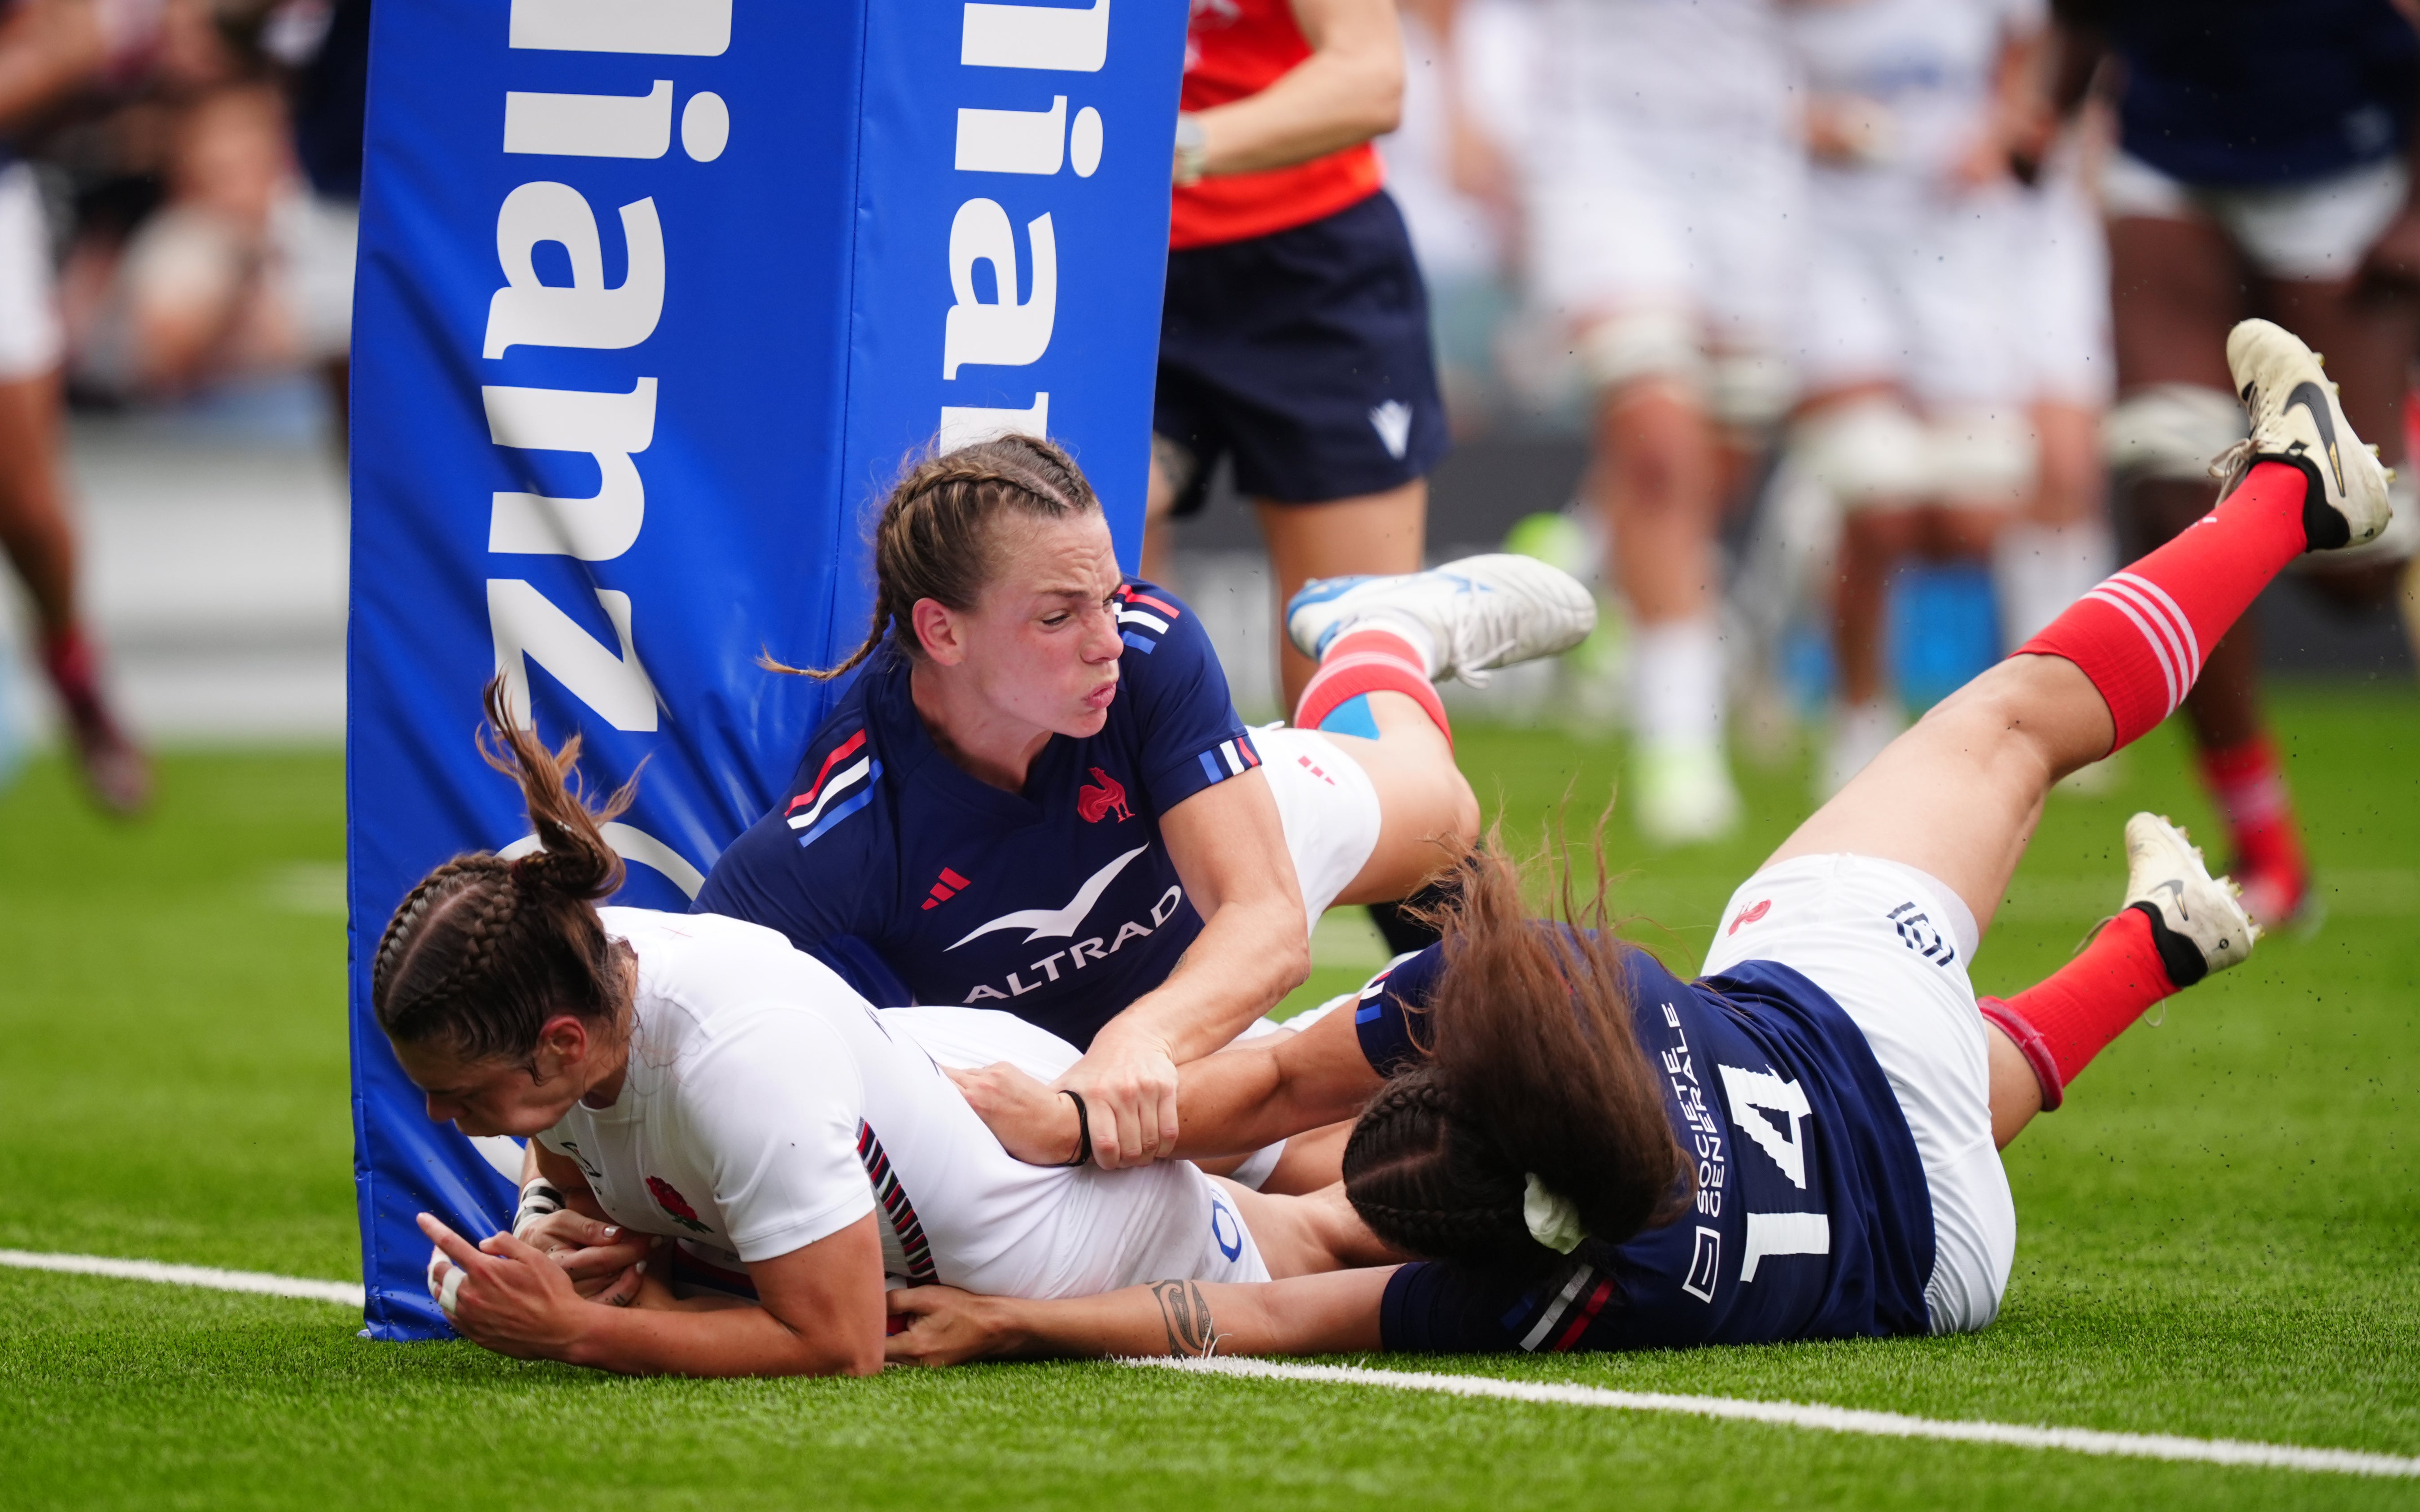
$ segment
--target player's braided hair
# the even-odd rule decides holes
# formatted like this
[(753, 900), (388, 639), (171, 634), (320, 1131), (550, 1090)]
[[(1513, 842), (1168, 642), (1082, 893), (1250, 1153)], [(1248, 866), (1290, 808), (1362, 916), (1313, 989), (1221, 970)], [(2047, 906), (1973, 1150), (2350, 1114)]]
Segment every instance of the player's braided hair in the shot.
[(1001, 515), (1012, 511), (1041, 518), (1060, 518), (1100, 512), (1099, 501), (1072, 457), (1047, 439), (1010, 435), (927, 458), (903, 474), (885, 503), (873, 543), (876, 595), (867, 636), (846, 660), (828, 669), (788, 667), (766, 655), (759, 662), (770, 670), (826, 679), (838, 678), (873, 656), (895, 628), (906, 648), (915, 649), (911, 613), (918, 600), (929, 598), (954, 611), (971, 608), (997, 566), (995, 528)]
[(483, 757), (520, 783), (541, 850), (509, 860), (489, 851), (457, 857), (430, 872), (398, 906), (385, 930), (372, 966), (372, 1004), (381, 1029), (397, 1043), (440, 1041), (467, 1060), (527, 1058), (548, 1019), (566, 1012), (613, 1022), (620, 1004), (618, 967), (593, 904), (619, 890), (624, 865), (604, 838), (600, 825), (625, 810), (636, 793), (635, 775), (595, 811), (584, 803), (577, 779), (578, 736), (554, 751), (512, 722), (500, 678), (489, 681), (483, 696), (489, 723), (478, 741)]
[(1425, 1014), (1430, 1045), (1422, 1063), (1394, 1076), (1359, 1115), (1342, 1157), (1346, 1196), (1373, 1233), (1403, 1251), (1430, 1258), (1519, 1270), (1540, 1270), (1560, 1258), (1531, 1237), (1523, 1211), (1528, 1175), (1574, 1203), (1589, 1237), (1612, 1244), (1679, 1214), (1694, 1197), (1694, 1172), (1670, 1127), (1654, 1068), (1637, 1040), (1621, 962), (1627, 949), (1610, 931), (1601, 852), (1594, 896), (1575, 907), (1568, 867), (1560, 873), (1560, 921), (1533, 919), (1522, 899), (1519, 874), (1493, 832), (1481, 845), (1463, 850), (1437, 912), (1444, 937), (1445, 966)]

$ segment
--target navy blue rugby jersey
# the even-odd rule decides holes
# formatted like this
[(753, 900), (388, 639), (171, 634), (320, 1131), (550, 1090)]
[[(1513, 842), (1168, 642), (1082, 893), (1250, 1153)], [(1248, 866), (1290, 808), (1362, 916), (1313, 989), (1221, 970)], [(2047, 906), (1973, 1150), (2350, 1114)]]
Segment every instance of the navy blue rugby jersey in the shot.
[(1159, 816), (1207, 787), (1248, 772), (1261, 760), (1233, 708), (1224, 675), (1198, 618), (1166, 589), (1131, 578), (1121, 589), (1122, 678), (1101, 732), (1082, 740), (1055, 735), (1032, 762), (1024, 792), (1011, 793), (978, 781), (935, 747), (911, 702), (908, 656), (888, 649), (867, 665), (812, 740), (785, 798), (721, 856), (693, 906), (774, 927), (830, 964), (871, 1001), (1004, 1008), (1083, 1048), (1104, 1022), (1167, 977), (1202, 927), (1158, 831)]
[[(1927, 1333), (1924, 1290), (1933, 1265), (1933, 1218), (1921, 1161), (1895, 1098), (1861, 1032), (1830, 997), (1803, 975), (1773, 961), (1746, 961), (1722, 976), (1683, 984), (1641, 950), (1624, 956), (1637, 1035), (1661, 1076), (1671, 1128), (1695, 1162), (1699, 1192), (1690, 1211), (1616, 1246), (1588, 1241), (1542, 1280), (1507, 1281), (1462, 1267), (1423, 1261), (1400, 1268), (1384, 1293), (1381, 1337), (1388, 1350), (1435, 1352), (1606, 1350)], [(1382, 1075), (1415, 1062), (1419, 1010), (1443, 973), (1441, 945), (1398, 961), (1365, 989), (1356, 1013), (1363, 1052)]]
[(2420, 39), (2391, 0), (2094, 0), (2079, 8), (2103, 19), (2126, 68), (2119, 111), (2123, 149), (2187, 183), (2224, 185), (2282, 184), (2308, 180), (2399, 154), (2412, 128)]

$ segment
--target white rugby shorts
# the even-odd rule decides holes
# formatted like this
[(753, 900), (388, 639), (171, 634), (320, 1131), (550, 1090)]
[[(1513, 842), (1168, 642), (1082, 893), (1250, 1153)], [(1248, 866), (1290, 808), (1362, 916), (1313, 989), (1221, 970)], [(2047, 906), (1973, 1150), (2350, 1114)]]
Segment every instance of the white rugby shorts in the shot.
[(1786, 135), (1659, 126), (1609, 107), (1599, 107), (1542, 134), (1525, 173), (1534, 284), (1544, 304), (1575, 321), (1637, 310), (1677, 310), (1699, 318), (1711, 343), (1730, 351), (1782, 356), (1798, 300), (1804, 172), (1799, 146)]
[(2098, 208), (2071, 176), (2055, 175), (2023, 197), (2017, 231), (2009, 243), (2011, 299), (2002, 316), (2011, 320), (2035, 398), (2102, 410), (2109, 406), (2116, 391), (2109, 273), (2105, 231)]
[(65, 350), (58, 315), (48, 230), (38, 181), (31, 166), (22, 162), (0, 166), (0, 382), (16, 382), (41, 376), (58, 366)]
[(2188, 184), (2119, 149), (2102, 168), (2101, 188), (2104, 212), (2112, 219), (2127, 217), (2211, 221), (2221, 227), (2262, 275), (2279, 280), (2323, 281), (2350, 277), (2405, 202), (2408, 174), (2400, 158), (2390, 158), (2308, 181), (2252, 187)]
[(1809, 391), (1879, 382), (1894, 382), (1928, 411), (1977, 408), (2012, 410), (2027, 400), (2031, 384), (2005, 311), (2008, 291), (2003, 275), (2017, 212), (2013, 188), (1948, 196), (1899, 175), (1825, 168), (1810, 181), (1807, 295), (1799, 323), (1801, 373)]
[(1828, 993), (1862, 1030), (1899, 1102), (1925, 1169), (1933, 1213), (1936, 1261), (1925, 1293), (1933, 1333), (1967, 1333), (1988, 1325), (1997, 1314), (2012, 1265), (2017, 1228), (2012, 1194), (1993, 1140), (1985, 1029), (1967, 970), (1979, 935), (1970, 912), (1947, 886), (1914, 867), (1869, 856), (1828, 854), (1795, 858), (1760, 870), (1732, 896), (1702, 973), (1712, 976), (1745, 959), (1769, 959), (1797, 970)]
[[(1048, 1258), (1039, 1296), (1079, 1296), (1170, 1278), (1224, 1282), (1265, 1281), (1270, 1277), (1247, 1224), (1218, 1185), (1189, 1161), (1177, 1160), (1111, 1172), (1092, 1165), (1068, 1173), (1062, 1220), (1053, 1228), (1067, 1249)], [(897, 1029), (944, 1067), (971, 1070), (1004, 1060), (1045, 1083), (1056, 1080), (1079, 1059), (1074, 1045), (1006, 1011), (948, 1006), (903, 1006), (878, 1010), (886, 1029)], [(1284, 1141), (1268, 1147), (1266, 1165), (1273, 1166)]]
[(1278, 806), (1306, 909), (1307, 927), (1312, 927), (1371, 858), (1380, 834), (1381, 814), (1373, 785), (1364, 770), (1342, 747), (1315, 730), (1273, 726), (1252, 732)]

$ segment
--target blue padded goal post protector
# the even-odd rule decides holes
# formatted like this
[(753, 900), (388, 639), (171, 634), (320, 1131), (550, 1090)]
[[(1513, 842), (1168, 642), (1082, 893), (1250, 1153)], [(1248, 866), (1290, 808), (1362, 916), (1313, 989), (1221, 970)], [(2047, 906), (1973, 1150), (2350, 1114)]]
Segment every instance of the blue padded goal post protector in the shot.
[(1007, 5), (946, 0), (401, 0), (375, 10), (352, 369), (348, 779), (355, 1164), (370, 1337), (421, 1340), (449, 1332), (425, 1289), (421, 1209), (475, 1239), (508, 1224), (514, 1191), (493, 1157), (426, 1114), (370, 1014), (369, 963), (388, 916), (417, 879), (449, 857), (525, 838), (518, 791), (475, 754), (480, 688), (494, 672), (550, 741), (580, 733), (590, 790), (606, 791), (646, 763), (638, 803), (609, 834), (632, 866), (621, 901), (678, 910), (724, 847), (777, 797), (832, 691), (755, 666), (760, 649), (797, 665), (838, 661), (865, 631), (871, 522), (888, 484), (919, 449), (1022, 429), (1068, 444), (1103, 496), (1125, 563), (1139, 549), (1186, 8), (1172, 0)]

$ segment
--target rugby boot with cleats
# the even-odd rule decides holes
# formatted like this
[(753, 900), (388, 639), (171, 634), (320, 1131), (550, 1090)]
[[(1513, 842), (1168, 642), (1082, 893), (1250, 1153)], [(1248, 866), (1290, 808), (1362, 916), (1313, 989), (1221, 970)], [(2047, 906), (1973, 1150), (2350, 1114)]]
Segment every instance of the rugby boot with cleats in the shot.
[(2277, 461), (2299, 469), (2309, 482), (2303, 512), (2308, 551), (2365, 545), (2383, 533), (2394, 514), (2388, 489), (2392, 475), (2350, 428), (2318, 356), (2291, 333), (2266, 320), (2248, 320), (2236, 325), (2226, 349), (2231, 372), (2249, 418), (2251, 434), (2223, 454), (2211, 467), (2224, 493), (2231, 492), (2257, 461)]
[(1455, 677), (1473, 686), (1485, 686), (1489, 670), (1561, 653), (1583, 641), (1596, 626), (1596, 604), (1588, 589), (1568, 573), (1530, 557), (1507, 553), (1471, 556), (1427, 571), (1397, 575), (1340, 577), (1310, 581), (1288, 603), (1285, 623), (1289, 639), (1299, 651), (1315, 660), (1347, 628), (1358, 622), (1392, 619), (1419, 624), (1427, 631), (1435, 649), (1434, 680)]
[(2225, 877), (2213, 878), (2183, 830), (2161, 817), (2142, 811), (2129, 818), (2124, 832), (2130, 875), (2124, 906), (2143, 912), (2149, 920), (2153, 942), (2173, 986), (2181, 990), (2249, 958), (2259, 932), (2239, 900), (2236, 887)]

